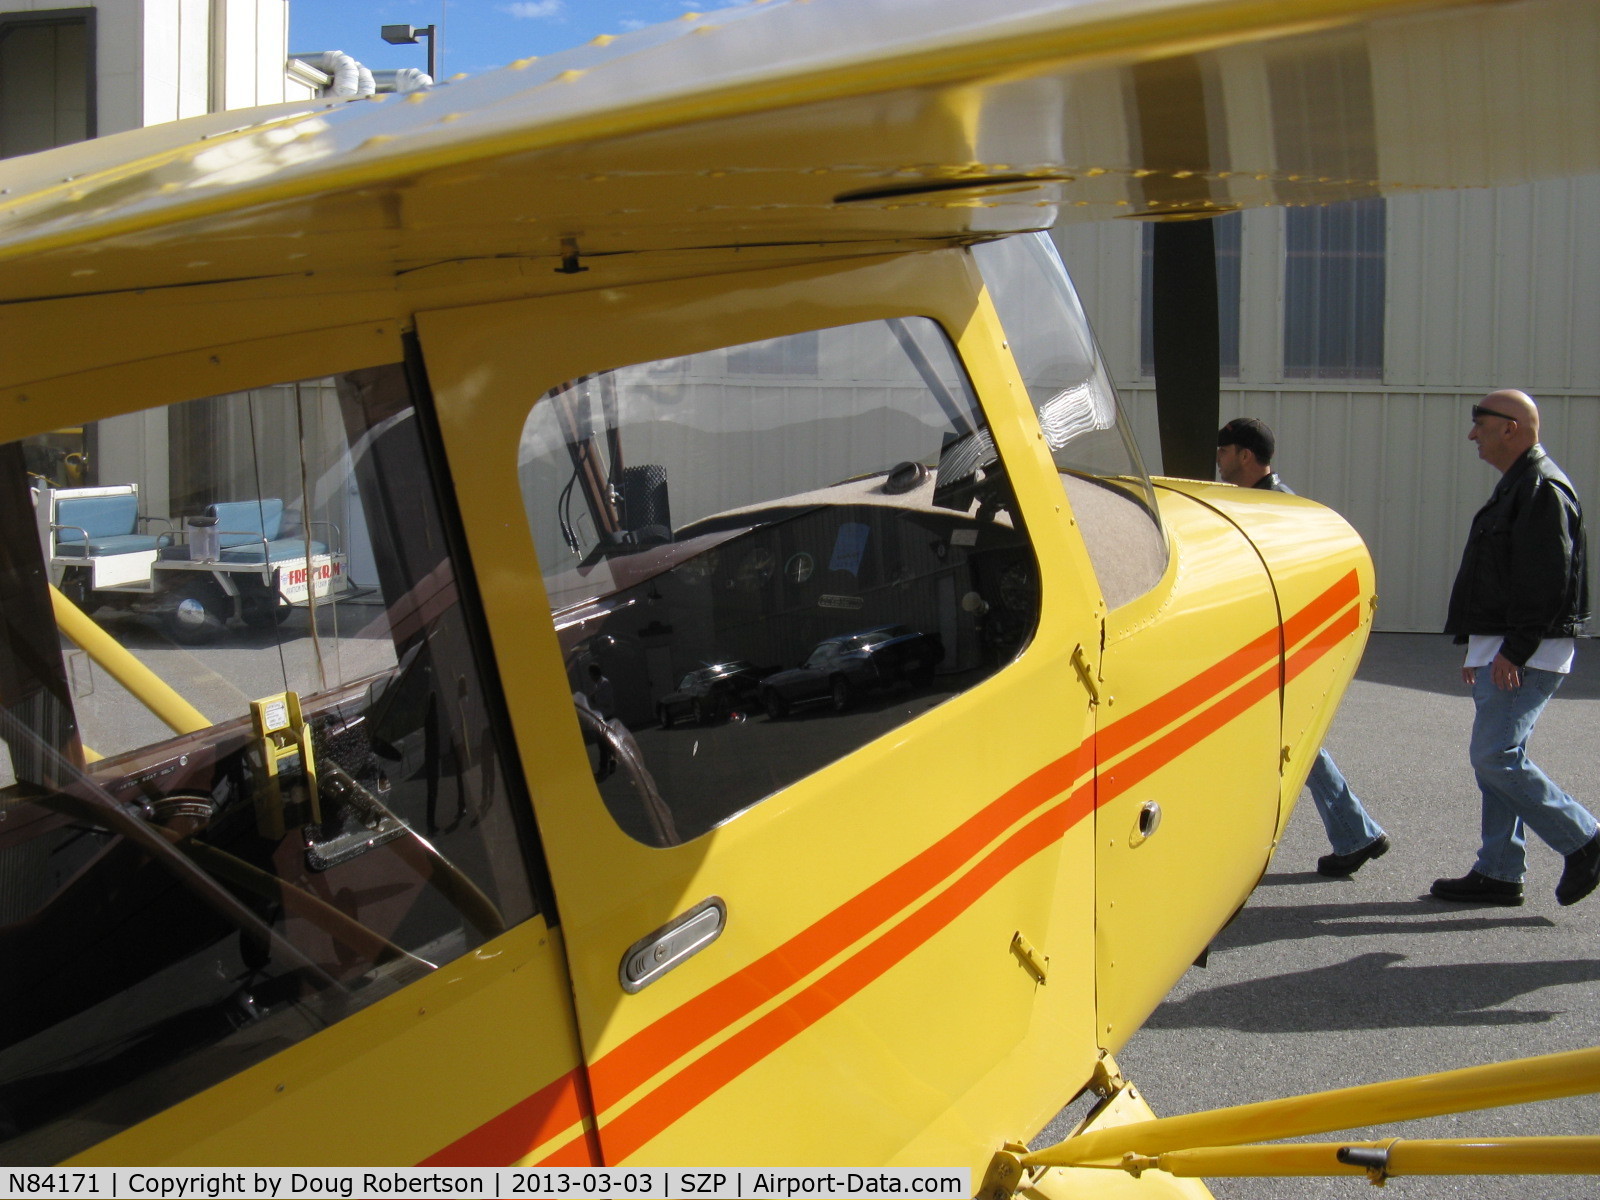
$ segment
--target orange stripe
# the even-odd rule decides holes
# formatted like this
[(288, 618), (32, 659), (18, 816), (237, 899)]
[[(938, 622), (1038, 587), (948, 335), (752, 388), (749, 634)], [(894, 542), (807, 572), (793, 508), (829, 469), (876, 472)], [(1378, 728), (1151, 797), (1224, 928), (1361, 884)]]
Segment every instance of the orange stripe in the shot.
[[(598, 1110), (603, 1111), (680, 1057), (779, 994), (933, 888), (1004, 829), (1048, 799), (1067, 789), (1093, 762), (1089, 747), (1084, 746), (1035, 773), (922, 853), (766, 955), (642, 1029), (593, 1064), (590, 1072)], [(1150, 733), (1170, 723), (1253, 669), (1278, 659), (1280, 631), (1274, 628), (1133, 716), (1160, 709), (1154, 720), (1138, 722)], [(1297, 614), (1293, 623), (1312, 627), (1358, 591), (1357, 575), (1352, 570)], [(1123, 747), (1113, 733), (1109, 749), (1101, 733), (1100, 757), (1103, 762)], [(1148, 734), (1133, 732), (1127, 720), (1117, 724), (1136, 741)]]
[[(1264, 671), (1243, 686), (1141, 751), (1117, 764), (1099, 777), (1097, 806), (1106, 804), (1236, 718), (1255, 704), (1275, 693), (1278, 688), (1278, 672)], [(1289, 658), (1286, 668), (1287, 678), (1294, 678), (1359, 627), (1359, 606), (1352, 606)], [(1329, 593), (1325, 593), (1292, 620), (1296, 622), (1313, 608), (1324, 609)]]
[(1108, 724), (1098, 733), (1099, 759), (1102, 764), (1122, 754), (1260, 668), (1275, 663), (1285, 644), (1292, 646), (1339, 609), (1359, 597), (1359, 580), (1353, 569), (1291, 617), (1281, 629), (1275, 626), (1215, 664), (1125, 717)]
[[(837, 1008), (940, 931), (1016, 867), (1061, 838), (1092, 806), (1084, 801), (1095, 789), (1079, 788), (1068, 801), (1046, 811), (983, 858), (955, 884), (833, 970), (686, 1067), (627, 1110), (604, 1123), (601, 1134), (608, 1162), (619, 1162), (634, 1153), (692, 1109)], [(1268, 670), (1122, 764), (1111, 788), (1102, 786), (1093, 806), (1098, 806), (1214, 733), (1252, 706), (1278, 691), (1278, 672)], [(1358, 610), (1352, 609), (1297, 656), (1307, 665), (1339, 641), (1338, 627), (1358, 625)]]
[(1269, 664), (1276, 665), (1280, 648), (1280, 628), (1275, 626), (1262, 635), (1178, 686), (1123, 718), (1108, 724), (1098, 735), (1101, 763), (1107, 762), (1189, 713), (1241, 679)]
[(1279, 672), (1269, 670), (1261, 672), (1242, 686), (1188, 721), (1164, 734), (1160, 739), (1119, 763), (1099, 778), (1099, 805), (1104, 805), (1190, 749), (1265, 698), (1278, 692)]
[[(477, 1167), (509, 1164), (520, 1161), (543, 1141), (579, 1122), (585, 1116), (576, 1072), (570, 1072), (421, 1162), (419, 1166), (450, 1167)], [(586, 1154), (582, 1160), (561, 1165), (599, 1165), (596, 1156)], [(587, 1140), (581, 1136), (575, 1141), (582, 1143)]]
[[(601, 1129), (606, 1161), (617, 1162), (636, 1151), (695, 1106), (839, 1006), (932, 937), (1019, 865), (1056, 841), (1095, 806), (1103, 804), (1188, 750), (1278, 689), (1279, 672), (1261, 669), (1276, 663), (1284, 645), (1295, 645), (1359, 595), (1357, 573), (1352, 570), (1286, 621), (1107, 730), (1113, 746), (1123, 750), (1172, 723), (1255, 670), (1261, 674), (1122, 763), (1098, 788), (1089, 783), (1006, 839), (950, 887), (841, 964), (667, 1080)], [(599, 1110), (603, 1110), (670, 1064), (784, 990), (937, 886), (1001, 831), (1074, 783), (1093, 754), (1083, 745), (1031, 775), (932, 846), (780, 946), (627, 1039), (590, 1068)], [(1293, 678), (1359, 627), (1359, 608), (1349, 608), (1289, 658), (1287, 675)], [(571, 1162), (587, 1142), (579, 1136), (560, 1148), (540, 1165)], [(1102, 762), (1113, 756), (1102, 746)]]
[(1331, 587), (1314, 599), (1284, 623), (1285, 643), (1286, 647), (1293, 647), (1347, 604), (1359, 602), (1360, 594), (1357, 572), (1352, 569)]
[(1004, 830), (1048, 800), (1070, 789), (1092, 765), (1092, 748), (1086, 743), (1025, 779), (939, 841), (775, 949), (639, 1031), (597, 1061), (590, 1070), (598, 1111), (603, 1111), (683, 1055), (782, 992), (940, 884)]
[(1341, 614), (1338, 619), (1326, 627), (1312, 640), (1289, 657), (1287, 664), (1287, 677), (1292, 680), (1321, 657), (1357, 631), (1360, 623), (1360, 609), (1358, 605)]
[(1013, 870), (1057, 841), (1091, 810), (1092, 787), (1084, 786), (1007, 838), (945, 891), (819, 979), (684, 1068), (628, 1110), (603, 1124), (601, 1135), (608, 1161), (616, 1162), (633, 1153), (692, 1108), (841, 1005), (934, 936)]
[(590, 1165), (601, 1166), (608, 1165), (603, 1156), (596, 1151), (591, 1163), (576, 1163), (577, 1156), (586, 1152), (589, 1146), (589, 1138), (585, 1133), (573, 1139), (545, 1158), (540, 1160), (536, 1165), (540, 1167), (550, 1167), (574, 1165)]

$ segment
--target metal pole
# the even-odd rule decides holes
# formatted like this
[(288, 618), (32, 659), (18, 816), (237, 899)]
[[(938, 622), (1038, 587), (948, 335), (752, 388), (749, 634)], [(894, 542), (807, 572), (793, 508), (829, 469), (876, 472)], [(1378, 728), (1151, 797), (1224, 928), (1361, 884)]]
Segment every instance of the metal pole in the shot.
[(1301, 1137), (1344, 1129), (1596, 1092), (1600, 1090), (1600, 1047), (1407, 1078), (1131, 1124), (1088, 1133), (1022, 1157), (1023, 1166), (1069, 1166), (1120, 1159), (1126, 1152), (1150, 1156), (1172, 1151)]
[(177, 733), (186, 734), (209, 728), (213, 724), (169, 685), (112, 638), (52, 585), (50, 595), (57, 627), (150, 711)]
[(1534, 1174), (1600, 1174), (1600, 1137), (1572, 1137), (1526, 1137), (1368, 1141), (1201, 1148), (1168, 1152), (1152, 1157), (1129, 1155), (1118, 1165), (1134, 1175), (1146, 1169), (1158, 1169), (1178, 1177), (1262, 1177), (1370, 1175), (1375, 1171), (1388, 1178), (1409, 1175)]

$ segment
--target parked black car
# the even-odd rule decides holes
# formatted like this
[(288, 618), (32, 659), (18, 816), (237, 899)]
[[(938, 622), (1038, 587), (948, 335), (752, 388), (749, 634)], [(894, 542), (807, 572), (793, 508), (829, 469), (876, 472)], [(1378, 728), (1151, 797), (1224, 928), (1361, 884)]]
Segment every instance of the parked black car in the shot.
[(888, 625), (825, 639), (817, 644), (800, 667), (771, 674), (761, 681), (760, 697), (770, 719), (781, 718), (794, 708), (828, 701), (837, 712), (848, 708), (856, 694), (902, 681), (920, 686), (932, 681), (935, 668), (945, 655), (938, 635), (925, 634), (902, 625)]
[(690, 672), (683, 677), (677, 689), (664, 695), (657, 703), (657, 717), (662, 728), (671, 728), (680, 718), (691, 717), (701, 725), (725, 718), (741, 704), (754, 704), (761, 681), (772, 669), (741, 660), (708, 665)]

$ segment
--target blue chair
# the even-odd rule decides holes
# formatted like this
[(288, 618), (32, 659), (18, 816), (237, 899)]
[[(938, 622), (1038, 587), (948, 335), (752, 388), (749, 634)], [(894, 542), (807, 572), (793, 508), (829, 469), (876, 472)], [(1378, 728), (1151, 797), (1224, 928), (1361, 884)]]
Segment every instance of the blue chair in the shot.
[(128, 491), (111, 494), (68, 496), (57, 493), (54, 508), (55, 520), (51, 523), (54, 555), (60, 557), (94, 557), (155, 550), (165, 543), (161, 537), (141, 531), (141, 524), (148, 519), (139, 516), (137, 492), (130, 486)]
[[(216, 518), (217, 541), (220, 562), (262, 564), (303, 557), (307, 552), (307, 541), (301, 537), (280, 538), (284, 506), (280, 498), (217, 503), (209, 506), (208, 515)], [(310, 541), (309, 548), (311, 555), (327, 553), (327, 547), (324, 542)]]
[(141, 517), (136, 483), (67, 489), (40, 489), (38, 502), (48, 535), (50, 581), (59, 586), (71, 585), (71, 590), (80, 597), (87, 595), (83, 589), (117, 588), (148, 591), (152, 581), (152, 566), (161, 550), (171, 544), (170, 534), (149, 532), (149, 523), (170, 524), (163, 518)]

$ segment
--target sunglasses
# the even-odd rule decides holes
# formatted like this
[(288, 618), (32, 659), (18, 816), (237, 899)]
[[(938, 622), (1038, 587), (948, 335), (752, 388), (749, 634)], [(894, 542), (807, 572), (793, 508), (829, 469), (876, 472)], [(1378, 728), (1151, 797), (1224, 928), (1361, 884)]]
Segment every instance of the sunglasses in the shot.
[(1474, 418), (1482, 416), (1490, 416), (1495, 417), (1516, 423), (1518, 418), (1475, 404), (1471, 411)]

